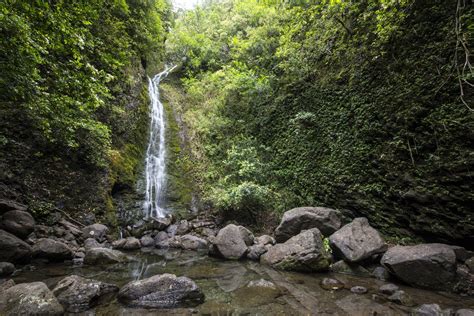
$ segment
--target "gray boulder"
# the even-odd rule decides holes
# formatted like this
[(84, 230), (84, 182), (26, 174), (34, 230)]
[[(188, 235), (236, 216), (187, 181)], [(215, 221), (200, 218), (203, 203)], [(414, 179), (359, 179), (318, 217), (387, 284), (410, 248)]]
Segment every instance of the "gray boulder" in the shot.
[(366, 218), (356, 218), (350, 223), (344, 226), (329, 237), (330, 245), (334, 252), (335, 256), (349, 262), (358, 262), (367, 259), (376, 254), (382, 253), (388, 248), (378, 231), (371, 227)]
[(12, 210), (5, 213), (2, 218), (0, 227), (18, 237), (23, 239), (25, 238), (34, 231), (35, 221), (31, 214), (25, 211), (19, 210)]
[(0, 199), (0, 215), (12, 210), (27, 211), (27, 207), (24, 205), (12, 200)]
[(379, 289), (379, 292), (385, 295), (392, 295), (399, 290), (399, 287), (394, 284), (393, 284), (390, 283), (382, 285)]
[(178, 277), (172, 274), (162, 274), (153, 276), (149, 278), (130, 282), (120, 289), (118, 296), (119, 301), (130, 307), (153, 308), (193, 307), (201, 304), (204, 300), (204, 295), (198, 286), (190, 279), (186, 277)]
[(183, 235), (188, 233), (191, 229), (191, 227), (188, 221), (186, 220), (181, 220), (177, 226), (175, 233), (177, 235)]
[(0, 315), (61, 315), (64, 313), (64, 309), (53, 294), (43, 282), (34, 282), (32, 283), (24, 283), (12, 286), (1, 293), (0, 298)]
[(247, 258), (251, 260), (258, 261), (263, 254), (267, 252), (267, 247), (269, 247), (262, 244), (257, 244), (250, 246), (248, 249)]
[(142, 247), (153, 247), (155, 246), (155, 242), (153, 238), (150, 236), (144, 236), (140, 239), (140, 243)]
[(268, 235), (263, 235), (256, 238), (255, 239), (255, 244), (268, 245), (274, 245), (276, 242), (276, 240), (272, 237)]
[(217, 254), (227, 259), (237, 260), (243, 258), (247, 252), (248, 247), (254, 243), (254, 236), (249, 230), (242, 226), (237, 226), (233, 224), (230, 224), (220, 230), (216, 237), (212, 239), (213, 246)]
[(291, 238), (283, 244), (277, 244), (269, 248), (267, 252), (261, 256), (261, 262), (272, 266), (279, 269), (286, 270), (308, 272), (315, 272), (328, 270), (331, 260), (331, 256), (324, 247), (321, 232), (316, 228), (306, 230)]
[(127, 250), (136, 250), (141, 248), (141, 245), (140, 240), (134, 237), (129, 237), (117, 240), (112, 243), (113, 248)]
[(61, 242), (52, 239), (46, 238), (42, 238), (37, 241), (32, 248), (34, 258), (42, 258), (47, 259), (50, 261), (60, 261), (72, 259), (74, 255), (73, 251), (65, 244)]
[(425, 288), (442, 290), (452, 288), (456, 273), (456, 257), (454, 252), (450, 246), (442, 244), (421, 244), (413, 246), (396, 246), (389, 249), (382, 258), (381, 262), (383, 266), (387, 268), (389, 272), (401, 280), (414, 286)]
[(160, 231), (164, 230), (169, 226), (171, 225), (172, 221), (173, 220), (169, 217), (165, 217), (163, 218), (150, 218), (150, 228), (155, 229)]
[(204, 239), (200, 238), (196, 236), (187, 234), (187, 235), (180, 236), (180, 240), (181, 248), (187, 250), (191, 250), (208, 249), (208, 242)]
[(0, 262), (0, 277), (4, 276), (8, 276), (12, 274), (15, 270), (15, 266), (11, 263), (7, 262)]
[(85, 249), (96, 248), (104, 248), (104, 245), (98, 242), (96, 239), (92, 238), (87, 238), (84, 242), (84, 247)]
[(3, 230), (0, 230), (0, 261), (15, 262), (26, 262), (31, 258), (32, 252), (30, 245), (13, 235)]
[(455, 316), (474, 316), (474, 309), (460, 309), (456, 311)]
[(444, 315), (442, 310), (438, 304), (424, 304), (414, 309), (412, 313), (413, 316), (440, 316)]
[(96, 223), (91, 225), (87, 226), (82, 229), (83, 237), (85, 239), (89, 238), (93, 238), (98, 241), (102, 242), (106, 240), (106, 235), (108, 232), (108, 227), (104, 225)]
[(89, 248), (91, 249), (86, 249), (86, 253), (84, 259), (84, 264), (95, 265), (106, 264), (121, 263), (129, 261), (128, 257), (120, 251), (104, 248)]
[(338, 211), (329, 208), (319, 207), (299, 207), (285, 212), (281, 221), (275, 232), (275, 238), (277, 242), (281, 243), (298, 234), (303, 230), (314, 228), (318, 228), (323, 235), (327, 236), (333, 233), (340, 228), (341, 224), (340, 216)]
[(73, 275), (66, 277), (59, 282), (53, 290), (54, 295), (56, 296), (58, 300), (64, 307), (67, 312), (76, 313), (85, 311), (98, 304), (99, 300), (107, 294), (115, 292), (119, 290), (117, 286), (90, 279), (86, 279), (76, 275)]

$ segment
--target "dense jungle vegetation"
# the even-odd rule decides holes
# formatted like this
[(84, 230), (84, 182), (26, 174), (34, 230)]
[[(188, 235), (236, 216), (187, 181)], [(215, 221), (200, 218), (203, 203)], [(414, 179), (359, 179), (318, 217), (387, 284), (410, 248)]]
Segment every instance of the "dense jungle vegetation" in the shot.
[(179, 17), (167, 43), (168, 58), (182, 64), (182, 86), (187, 96), (180, 111), (188, 128), (196, 178), (205, 200), (231, 219), (262, 225), (270, 222), (271, 215), (300, 205), (322, 205), (350, 210), (364, 216), (384, 231), (395, 236), (412, 236), (413, 232), (429, 239), (447, 239), (469, 244), (474, 234), (472, 171), (474, 166), (472, 109), (474, 105), (472, 90), (473, 69), (469, 62), (474, 36), (474, 11), (472, 1), (423, 0), (305, 1), (282, 2), (250, 0), (213, 2)]
[(0, 120), (0, 180), (2, 197), (24, 200), (37, 215), (50, 212), (53, 207), (79, 211), (78, 216), (89, 210), (101, 214), (108, 210), (110, 221), (115, 218), (115, 209), (110, 196), (112, 188), (122, 185), (135, 187), (137, 169), (142, 162), (148, 123), (148, 106), (145, 71), (156, 73), (162, 60), (165, 37), (171, 14), (170, 5), (164, 0), (24, 1), (6, 0), (0, 1), (1, 65)]
[[(473, 0), (322, 0), (314, 1), (234, 0), (208, 1), (194, 10), (173, 13), (167, 0), (24, 1), (4, 0), (0, 2), (0, 121), (0, 198), (20, 200), (38, 217), (59, 209), (80, 216), (90, 213), (115, 223), (117, 210), (139, 202), (117, 198), (121, 193), (134, 191), (143, 166), (149, 116), (146, 75), (156, 74), (165, 62), (180, 65), (164, 87), (168, 116), (174, 134), (184, 133), (190, 156), (183, 155), (176, 140), (170, 141), (171, 153), (181, 161), (170, 169), (175, 175), (191, 173), (203, 205), (224, 217), (261, 228), (275, 223), (282, 212), (296, 206), (317, 205), (332, 207), (368, 217), (371, 223), (388, 235), (399, 238), (420, 236), (430, 240), (445, 240), (466, 245), (474, 243), (473, 143), (474, 73), (470, 61), (474, 36), (474, 9)], [(192, 191), (179, 182), (179, 191)]]

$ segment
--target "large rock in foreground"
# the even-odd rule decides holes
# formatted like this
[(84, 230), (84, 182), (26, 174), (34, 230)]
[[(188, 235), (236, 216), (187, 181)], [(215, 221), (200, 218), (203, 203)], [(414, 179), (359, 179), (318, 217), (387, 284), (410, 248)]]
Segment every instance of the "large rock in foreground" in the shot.
[(411, 285), (425, 288), (442, 290), (451, 289), (456, 276), (456, 256), (452, 248), (447, 245), (433, 243), (435, 244), (423, 244), (412, 246), (396, 246), (389, 249), (382, 258), (381, 263), (385, 267), (394, 275), (403, 281)]
[(60, 261), (72, 259), (74, 256), (73, 251), (65, 244), (61, 242), (52, 239), (46, 238), (38, 240), (38, 242), (34, 244), (32, 249), (34, 257), (47, 259), (50, 261)]
[(84, 259), (84, 264), (95, 265), (108, 264), (117, 263), (121, 263), (129, 261), (128, 257), (123, 253), (119, 251), (105, 248), (89, 248), (91, 249), (86, 249), (86, 253)]
[(329, 208), (319, 207), (299, 207), (285, 212), (281, 221), (281, 222), (275, 231), (275, 238), (277, 242), (281, 243), (298, 234), (302, 231), (313, 228), (318, 228), (324, 236), (328, 236), (340, 228), (341, 222), (338, 211)]
[(379, 232), (370, 226), (366, 218), (356, 218), (350, 223), (344, 226), (329, 237), (330, 245), (334, 252), (335, 256), (339, 257), (344, 260), (350, 262), (358, 262), (367, 259), (376, 254), (383, 253), (387, 248), (385, 243)]
[(13, 235), (3, 230), (0, 230), (0, 261), (15, 262), (23, 262), (27, 261), (31, 258), (32, 252), (30, 245)]
[(221, 229), (217, 235), (212, 241), (214, 249), (218, 254), (227, 259), (231, 259), (236, 260), (241, 259), (246, 254), (248, 250), (248, 246), (251, 246), (254, 242), (254, 236), (249, 230), (242, 226), (237, 226), (233, 224), (230, 224), (225, 227)]
[(99, 281), (88, 279), (75, 275), (71, 275), (61, 280), (53, 290), (54, 294), (62, 305), (63, 305), (67, 312), (75, 313), (85, 311), (98, 304), (98, 301), (107, 294), (115, 292), (119, 290), (117, 286)]
[(161, 274), (145, 279), (131, 282), (127, 284), (119, 291), (118, 298), (120, 301), (128, 306), (146, 308), (163, 308), (186, 307), (193, 307), (201, 304), (204, 300), (204, 295), (194, 281), (186, 277), (178, 277), (172, 274)]
[(261, 256), (261, 262), (283, 270), (309, 272), (324, 271), (328, 269), (331, 262), (331, 257), (324, 247), (321, 233), (316, 227), (302, 232), (296, 236), (291, 238), (283, 244), (277, 244), (274, 246), (269, 248), (267, 252)]
[(43, 282), (34, 282), (32, 283), (24, 283), (12, 286), (1, 293), (0, 298), (0, 315), (62, 315), (64, 312), (63, 308), (54, 295)]
[(93, 238), (98, 241), (102, 242), (106, 240), (106, 235), (108, 232), (108, 227), (102, 224), (97, 223), (92, 225), (87, 226), (82, 229), (83, 237), (85, 239), (89, 238)]
[(24, 239), (31, 233), (32, 233), (34, 229), (35, 221), (31, 214), (25, 211), (19, 210), (13, 210), (5, 213), (2, 218), (1, 224), (1, 228), (15, 235), (16, 236)]

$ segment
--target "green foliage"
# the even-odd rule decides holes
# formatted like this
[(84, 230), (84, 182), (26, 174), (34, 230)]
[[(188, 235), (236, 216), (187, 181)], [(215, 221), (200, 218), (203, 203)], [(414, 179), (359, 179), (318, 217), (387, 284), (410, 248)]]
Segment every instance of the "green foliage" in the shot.
[[(214, 3), (179, 16), (167, 45), (169, 58), (183, 63), (184, 86), (188, 96), (184, 119), (190, 130), (192, 149), (204, 196), (219, 209), (238, 214), (244, 209), (278, 211), (301, 205), (321, 205), (349, 209), (368, 218), (379, 228), (396, 235), (406, 234), (408, 229), (426, 236), (466, 241), (474, 232), (470, 206), (474, 198), (469, 186), (474, 160), (470, 153), (472, 146), (472, 113), (461, 102), (456, 67), (465, 64), (464, 53), (456, 41), (456, 3), (448, 0), (428, 1), (424, 0), (304, 1), (276, 1), (237, 0)], [(472, 4), (467, 3), (460, 13), (460, 39), (471, 38), (469, 22), (474, 17)], [(472, 104), (472, 90), (464, 83), (466, 103)]]

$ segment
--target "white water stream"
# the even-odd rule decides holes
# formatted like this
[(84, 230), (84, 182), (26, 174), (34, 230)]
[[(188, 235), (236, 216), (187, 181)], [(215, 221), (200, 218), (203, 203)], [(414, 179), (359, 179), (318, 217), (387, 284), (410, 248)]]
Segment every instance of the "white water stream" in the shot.
[(166, 132), (164, 107), (160, 100), (159, 86), (161, 81), (176, 67), (169, 68), (167, 66), (164, 71), (149, 79), (149, 95), (151, 102), (151, 113), (149, 141), (146, 154), (145, 167), (145, 199), (143, 205), (143, 210), (145, 218), (152, 217), (164, 217), (167, 213), (163, 204), (164, 200), (163, 196), (166, 183)]

